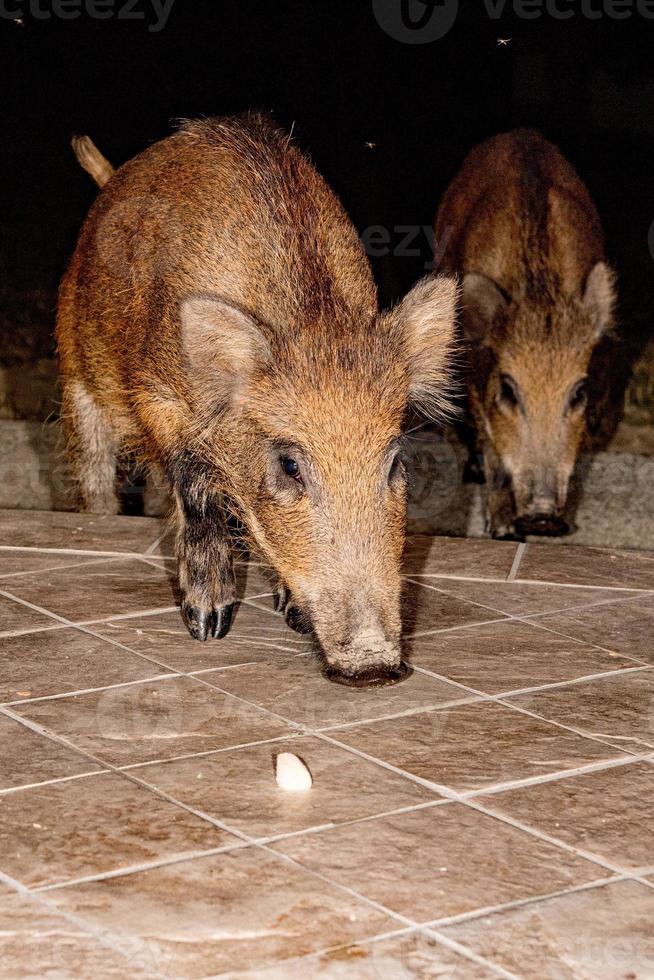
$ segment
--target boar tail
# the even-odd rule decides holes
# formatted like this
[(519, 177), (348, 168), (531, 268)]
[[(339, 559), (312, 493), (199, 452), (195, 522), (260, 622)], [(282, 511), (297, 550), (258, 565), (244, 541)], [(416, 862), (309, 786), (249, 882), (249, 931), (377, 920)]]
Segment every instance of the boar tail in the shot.
[(71, 144), (76, 157), (81, 166), (93, 179), (100, 188), (104, 187), (114, 173), (114, 168), (98, 149), (88, 135), (80, 136), (72, 136)]

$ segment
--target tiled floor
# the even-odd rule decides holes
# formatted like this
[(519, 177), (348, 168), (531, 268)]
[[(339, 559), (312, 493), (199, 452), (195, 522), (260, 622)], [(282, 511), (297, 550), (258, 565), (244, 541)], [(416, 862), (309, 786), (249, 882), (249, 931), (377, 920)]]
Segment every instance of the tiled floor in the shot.
[[(407, 649), (415, 673), (399, 686), (363, 691), (332, 685), (321, 677), (308, 640), (289, 631), (273, 610), (265, 570), (255, 565), (238, 569), (243, 601), (228, 639), (203, 645), (190, 641), (175, 608), (174, 565), (157, 521), (0, 511), (0, 976), (5, 977), (241, 977), (300, 980), (524, 977), (641, 980), (654, 976), (654, 556), (484, 541), (413, 539), (407, 547)], [(301, 755), (313, 773), (313, 789), (303, 796), (287, 795), (274, 784), (274, 756), (285, 749)]]

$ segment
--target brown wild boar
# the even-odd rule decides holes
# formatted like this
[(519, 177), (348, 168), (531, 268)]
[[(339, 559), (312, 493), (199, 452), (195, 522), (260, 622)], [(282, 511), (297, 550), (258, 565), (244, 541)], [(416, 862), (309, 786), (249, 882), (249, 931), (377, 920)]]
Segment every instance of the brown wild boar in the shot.
[(487, 489), (487, 522), (495, 537), (522, 537), (528, 534), (560, 534), (569, 532), (564, 516), (569, 481), (585, 434), (586, 378), (592, 351), (612, 322), (615, 299), (614, 275), (605, 261), (602, 230), (596, 209), (583, 183), (556, 147), (535, 131), (518, 130), (495, 137), (473, 149), (445, 194), (436, 218), (435, 237), (445, 248), (444, 270), (462, 275), (462, 330), (469, 349), (468, 397), (477, 443), (472, 452), (482, 455)]
[(115, 171), (92, 207), (60, 291), (57, 327), (63, 389), (63, 414), (82, 507), (93, 512), (116, 512), (116, 455), (127, 448), (166, 473), (175, 502), (182, 615), (193, 638), (223, 637), (230, 626), (236, 596), (226, 512), (235, 512), (247, 528), (251, 543), (277, 574), (277, 589), (291, 626), (315, 631), (331, 678), (352, 684), (381, 683), (401, 678), (405, 672), (400, 653), (400, 566), (404, 540), (406, 477), (399, 452), (403, 418), (411, 404), (436, 413), (444, 397), (456, 302), (456, 282), (447, 278), (423, 280), (394, 310), (381, 314), (369, 265), (355, 230), (334, 194), (286, 135), (261, 114), (244, 117), (185, 122), (178, 131)]

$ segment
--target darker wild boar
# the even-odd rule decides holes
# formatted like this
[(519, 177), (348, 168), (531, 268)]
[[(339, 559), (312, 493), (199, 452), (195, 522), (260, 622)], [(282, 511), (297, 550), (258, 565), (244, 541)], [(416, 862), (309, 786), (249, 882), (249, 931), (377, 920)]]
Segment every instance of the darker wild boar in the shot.
[(314, 629), (332, 679), (358, 685), (396, 680), (405, 672), (400, 653), (400, 567), (404, 538), (407, 478), (399, 451), (403, 419), (411, 404), (436, 413), (443, 401), (456, 302), (456, 283), (446, 278), (424, 280), (394, 309), (381, 315), (369, 264), (354, 228), (334, 194), (282, 131), (261, 114), (237, 118), (190, 122), (116, 171), (99, 170), (108, 180), (90, 212), (61, 288), (57, 328), (63, 388), (63, 414), (82, 507), (92, 512), (116, 512), (116, 454), (127, 448), (166, 473), (174, 499), (183, 619), (194, 639), (221, 638), (229, 629), (236, 596), (226, 513), (235, 513), (247, 527), (250, 541), (277, 574), (277, 589), (291, 626)]
[(528, 534), (564, 534), (569, 530), (564, 518), (568, 485), (586, 430), (586, 377), (593, 348), (611, 325), (615, 300), (614, 275), (605, 261), (602, 230), (597, 212), (582, 181), (556, 148), (535, 131), (519, 130), (495, 137), (472, 150), (443, 198), (436, 220), (435, 239), (446, 247), (444, 268), (462, 276), (462, 329), (469, 348), (468, 397), (477, 442), (473, 451), (477, 459), (482, 455), (487, 489), (487, 515), (490, 532), (497, 537), (522, 537)]

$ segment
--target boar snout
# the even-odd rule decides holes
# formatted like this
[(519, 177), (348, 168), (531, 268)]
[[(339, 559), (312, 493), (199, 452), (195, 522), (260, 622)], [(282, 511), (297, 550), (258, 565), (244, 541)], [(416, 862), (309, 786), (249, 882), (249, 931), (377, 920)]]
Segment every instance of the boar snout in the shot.
[(347, 641), (329, 645), (324, 651), (326, 665), (323, 673), (326, 678), (342, 685), (358, 687), (380, 686), (397, 683), (409, 676), (410, 668), (402, 661), (399, 642), (387, 639), (379, 629), (369, 628), (360, 632)]
[(553, 537), (568, 535), (571, 529), (563, 516), (567, 494), (567, 481), (562, 474), (550, 472), (540, 479), (527, 481), (531, 486), (531, 492), (526, 500), (520, 501), (520, 482), (516, 487), (517, 514), (515, 521), (515, 530), (522, 538), (528, 535), (549, 536)]

